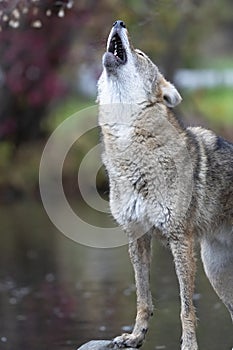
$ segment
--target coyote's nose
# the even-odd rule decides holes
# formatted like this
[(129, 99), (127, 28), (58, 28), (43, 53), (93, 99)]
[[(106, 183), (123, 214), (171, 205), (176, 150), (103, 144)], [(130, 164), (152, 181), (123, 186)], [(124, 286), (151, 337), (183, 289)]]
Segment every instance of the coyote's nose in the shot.
[(114, 22), (113, 27), (117, 28), (121, 28), (120, 27), (126, 28), (126, 26), (124, 22), (120, 20), (116, 20), (118, 21)]

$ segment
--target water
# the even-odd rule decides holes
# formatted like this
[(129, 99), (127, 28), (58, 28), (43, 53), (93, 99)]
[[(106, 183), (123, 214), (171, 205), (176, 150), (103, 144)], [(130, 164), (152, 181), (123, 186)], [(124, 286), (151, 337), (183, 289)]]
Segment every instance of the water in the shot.
[[(135, 315), (135, 291), (132, 271), (129, 261), (126, 247), (111, 249), (95, 249), (76, 244), (58, 232), (50, 222), (40, 202), (24, 202), (0, 208), (0, 220), (1, 224), (0, 247), (0, 349), (35, 350), (63, 350), (76, 349), (79, 345), (92, 339), (109, 339), (131, 329)], [(152, 289), (155, 307), (155, 313), (143, 349), (178, 349), (180, 333), (178, 288), (170, 253), (156, 242), (154, 246), (152, 277)], [(233, 336), (231, 320), (225, 308), (217, 299), (199, 265), (195, 301), (199, 318), (198, 333), (200, 349), (209, 350), (230, 350), (233, 346)]]

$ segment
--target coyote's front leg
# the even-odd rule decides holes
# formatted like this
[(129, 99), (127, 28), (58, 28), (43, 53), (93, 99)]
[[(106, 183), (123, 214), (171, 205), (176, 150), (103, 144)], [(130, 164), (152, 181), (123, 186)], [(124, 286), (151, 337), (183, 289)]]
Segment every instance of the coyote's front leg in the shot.
[(193, 237), (188, 235), (189, 236), (180, 237), (170, 242), (170, 246), (174, 259), (176, 271), (180, 287), (181, 311), (182, 335), (182, 341), (181, 350), (198, 350), (198, 344), (197, 346), (195, 327), (196, 329), (196, 321), (195, 310), (193, 304), (193, 300), (194, 284), (196, 265), (195, 267), (194, 246), (194, 241)]
[(146, 332), (147, 332), (149, 319), (153, 312), (153, 308), (151, 295), (149, 283), (150, 267), (151, 253), (151, 234), (146, 234), (138, 239), (136, 239), (129, 244), (129, 254), (134, 268), (135, 276), (136, 287), (137, 297), (137, 313), (135, 325), (132, 334), (124, 334), (114, 339), (115, 344), (117, 344), (119, 348), (128, 347), (132, 347), (136, 348), (141, 346), (144, 340)]

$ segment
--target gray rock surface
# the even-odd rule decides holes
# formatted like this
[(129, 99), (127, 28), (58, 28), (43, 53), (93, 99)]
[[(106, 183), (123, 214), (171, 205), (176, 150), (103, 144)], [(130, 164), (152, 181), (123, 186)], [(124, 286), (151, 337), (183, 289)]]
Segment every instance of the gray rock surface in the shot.
[[(84, 344), (76, 350), (119, 350), (119, 349), (112, 341), (108, 340), (93, 340)], [(135, 350), (135, 348), (127, 348), (127, 350)]]

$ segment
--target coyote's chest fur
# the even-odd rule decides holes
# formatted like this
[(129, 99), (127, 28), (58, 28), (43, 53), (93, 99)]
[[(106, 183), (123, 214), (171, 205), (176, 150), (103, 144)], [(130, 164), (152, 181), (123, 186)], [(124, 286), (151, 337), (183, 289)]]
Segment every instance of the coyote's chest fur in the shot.
[(180, 201), (179, 170), (180, 165), (186, 156), (185, 152), (181, 153), (183, 145), (182, 142), (177, 142), (178, 134), (162, 115), (164, 106), (141, 106), (125, 104), (110, 106), (101, 106), (99, 120), (102, 130), (104, 144), (103, 161), (108, 172), (110, 185), (110, 205), (112, 214), (120, 225), (126, 228), (130, 225), (140, 225), (145, 231), (152, 227), (158, 229), (164, 233), (173, 222), (173, 215), (176, 210), (173, 206)]

